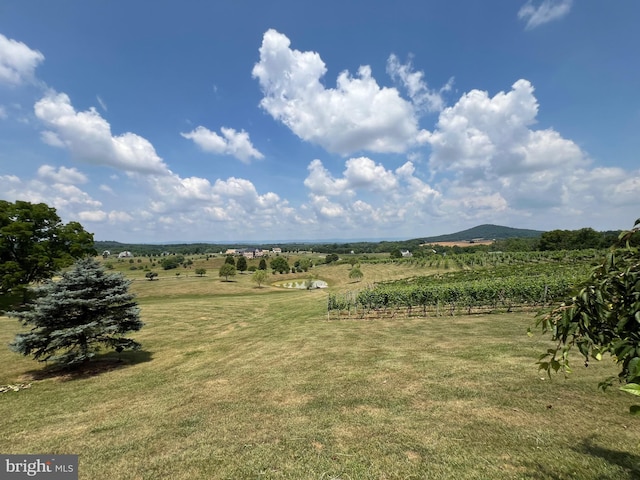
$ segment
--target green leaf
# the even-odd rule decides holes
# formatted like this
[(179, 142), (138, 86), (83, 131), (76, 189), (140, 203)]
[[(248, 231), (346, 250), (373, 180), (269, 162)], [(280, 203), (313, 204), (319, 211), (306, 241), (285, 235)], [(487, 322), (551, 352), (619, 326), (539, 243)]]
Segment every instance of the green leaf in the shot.
[(622, 391), (635, 395), (640, 396), (640, 384), (630, 383), (618, 388)]
[(614, 381), (617, 377), (611, 376), (599, 383), (598, 388), (602, 390), (602, 391), (606, 391), (607, 389), (608, 388), (612, 386)]
[(545, 353), (541, 355), (540, 355), (538, 359), (538, 361), (540, 361), (550, 356), (550, 354), (549, 353)]
[(634, 405), (630, 406), (630, 413), (633, 415), (640, 415), (640, 405)]
[(632, 379), (636, 377), (640, 376), (640, 357), (636, 357), (631, 360), (630, 360), (628, 368), (629, 374), (629, 379)]

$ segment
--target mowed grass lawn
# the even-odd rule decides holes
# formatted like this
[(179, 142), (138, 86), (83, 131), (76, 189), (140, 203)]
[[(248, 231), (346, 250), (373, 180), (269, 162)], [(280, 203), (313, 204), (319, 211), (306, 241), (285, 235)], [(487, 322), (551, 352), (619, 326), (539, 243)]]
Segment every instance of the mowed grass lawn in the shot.
[[(609, 360), (583, 367), (576, 356), (574, 373), (566, 381), (561, 375), (549, 380), (536, 370), (535, 359), (550, 346), (548, 339), (525, 335), (534, 315), (527, 313), (473, 316), (326, 321), (327, 290), (297, 291), (266, 286), (258, 289), (246, 274), (222, 283), (214, 269), (204, 278), (165, 275), (158, 281), (135, 280), (132, 289), (137, 292), (145, 327), (133, 336), (143, 343), (144, 352), (122, 354), (125, 366), (75, 378), (37, 376), (43, 365), (0, 348), (0, 384), (33, 383), (30, 389), (0, 394), (0, 453), (79, 453), (81, 479), (439, 479), (640, 479), (640, 418), (627, 414), (633, 398), (614, 389), (604, 393), (597, 390), (597, 382), (618, 372)], [(348, 266), (318, 266), (313, 272), (339, 292), (360, 287), (348, 281)], [(417, 274), (408, 267), (362, 265), (366, 279)], [(15, 319), (0, 316), (0, 343), (7, 345), (21, 328)]]

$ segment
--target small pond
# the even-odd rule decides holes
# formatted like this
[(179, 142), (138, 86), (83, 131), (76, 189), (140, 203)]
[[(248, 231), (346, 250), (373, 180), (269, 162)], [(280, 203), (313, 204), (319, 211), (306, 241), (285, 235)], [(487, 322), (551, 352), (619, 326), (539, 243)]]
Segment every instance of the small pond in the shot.
[[(284, 288), (297, 289), (307, 289), (307, 280), (291, 280), (293, 281), (288, 281), (276, 284), (276, 286)], [(328, 286), (327, 282), (320, 280), (313, 280), (311, 286), (312, 289), (323, 288), (327, 288)]]

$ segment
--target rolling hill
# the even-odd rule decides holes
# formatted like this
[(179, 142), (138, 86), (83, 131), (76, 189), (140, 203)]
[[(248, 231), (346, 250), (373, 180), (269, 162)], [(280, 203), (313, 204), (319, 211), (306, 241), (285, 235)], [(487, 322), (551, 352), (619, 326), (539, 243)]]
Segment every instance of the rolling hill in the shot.
[(513, 238), (534, 238), (539, 237), (544, 231), (525, 229), (520, 229), (490, 224), (484, 224), (472, 228), (454, 233), (430, 237), (427, 237), (420, 240), (424, 243), (451, 242), (460, 241), (467, 241), (475, 239), (495, 240)]

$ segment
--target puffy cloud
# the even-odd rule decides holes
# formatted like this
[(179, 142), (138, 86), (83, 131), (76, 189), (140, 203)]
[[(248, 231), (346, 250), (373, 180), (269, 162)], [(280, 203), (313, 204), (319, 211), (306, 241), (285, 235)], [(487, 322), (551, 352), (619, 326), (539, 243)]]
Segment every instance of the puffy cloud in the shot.
[[(603, 206), (618, 209), (628, 207), (637, 209), (638, 199), (640, 195), (640, 170), (629, 171), (616, 167), (600, 167), (590, 170), (579, 169), (567, 176), (568, 192), (568, 201), (583, 206), (586, 212), (592, 209), (596, 210), (593, 206), (600, 206), (599, 210), (603, 210)], [(636, 211), (634, 218), (638, 217)]]
[(614, 186), (610, 200), (614, 204), (620, 205), (637, 206), (638, 198), (640, 198), (640, 172), (636, 172), (636, 177), (625, 178)]
[(494, 192), (485, 186), (468, 187), (464, 186), (454, 186), (449, 190), (440, 207), (445, 216), (454, 216), (458, 219), (473, 220), (479, 221), (484, 218), (494, 218), (498, 215), (503, 215), (510, 212), (509, 206), (507, 200), (498, 192)]
[(65, 144), (58, 135), (54, 132), (48, 130), (41, 132), (41, 140), (45, 143), (51, 146), (60, 148), (64, 148)]
[(526, 21), (525, 29), (529, 30), (554, 20), (557, 20), (567, 15), (572, 7), (572, 0), (543, 0), (536, 8), (530, 0), (521, 7), (518, 13), (518, 17), (522, 20)]
[[(366, 157), (359, 157), (346, 160), (342, 178), (334, 178), (318, 159), (313, 161), (308, 166), (309, 174), (305, 181), (305, 185), (309, 190), (309, 203), (301, 207), (301, 211), (308, 211), (315, 225), (322, 225), (321, 235), (326, 236), (332, 228), (336, 234), (343, 235), (349, 231), (354, 235), (359, 235), (361, 231), (379, 230), (383, 232), (391, 228), (407, 228), (406, 220), (410, 218), (412, 222), (425, 223), (432, 214), (439, 214), (440, 193), (435, 189), (415, 176), (415, 168), (412, 162), (407, 162), (393, 171)], [(327, 224), (330, 219), (339, 219), (339, 223)]]
[(112, 211), (108, 213), (108, 218), (111, 223), (128, 223), (134, 221), (134, 217), (127, 212), (119, 211)]
[(326, 196), (310, 194), (310, 197), (313, 208), (318, 216), (324, 219), (336, 219), (345, 216), (347, 212), (343, 206), (338, 203), (330, 201)]
[(51, 188), (54, 196), (52, 202), (57, 208), (66, 209), (75, 209), (82, 206), (98, 207), (103, 206), (101, 202), (92, 198), (90, 194), (73, 185), (57, 183), (52, 185)]
[(172, 173), (171, 174), (159, 176), (148, 176), (137, 180), (141, 182), (141, 186), (146, 187), (148, 191), (149, 205), (150, 210), (156, 213), (166, 213), (187, 211), (194, 208), (198, 205), (213, 202), (219, 200), (213, 195), (211, 183), (207, 179), (196, 177), (190, 177), (184, 178)]
[(160, 214), (163, 217), (172, 218), (179, 224), (209, 225), (213, 222), (225, 222), (235, 219), (242, 219), (243, 235), (261, 226), (272, 227), (284, 223), (294, 213), (287, 201), (282, 199), (274, 192), (259, 193), (252, 182), (241, 178), (231, 177), (224, 180), (219, 178), (212, 184), (207, 179), (195, 177), (183, 178), (173, 173), (165, 176), (149, 176), (137, 179), (147, 185), (149, 198), (148, 211), (152, 214), (149, 223), (153, 224)]
[[(333, 177), (318, 159), (308, 166), (309, 174), (304, 182), (314, 198), (309, 207), (321, 216), (349, 215), (356, 192), (382, 192), (386, 198), (392, 197), (399, 216), (417, 205), (434, 215), (439, 215), (455, 206), (470, 211), (493, 212), (557, 208), (567, 204), (571, 190), (567, 177), (568, 172), (585, 167), (590, 163), (585, 153), (573, 142), (551, 129), (533, 130), (539, 108), (531, 85), (527, 80), (520, 80), (507, 92), (501, 92), (491, 98), (486, 92), (474, 90), (466, 94), (453, 106), (442, 111), (434, 133), (419, 132), (423, 139), (432, 145), (432, 153), (429, 163), (433, 174), (454, 172), (455, 181), (442, 181), (436, 189), (414, 176), (415, 166), (409, 162), (393, 172), (365, 157), (349, 159), (342, 178)], [(420, 76), (411, 71), (410, 65), (400, 65), (396, 58), (390, 57), (389, 72), (403, 81), (416, 105), (420, 95), (435, 108), (440, 104), (427, 95), (430, 91)], [(296, 65), (316, 65), (317, 69), (307, 68), (315, 74), (308, 77), (313, 85), (325, 70), (317, 54), (290, 51), (287, 38), (276, 33), (276, 39), (285, 42), (271, 51), (290, 53), (272, 63), (290, 65), (293, 57)], [(483, 185), (483, 193), (467, 191), (460, 186), (474, 183)], [(328, 197), (342, 197), (336, 206), (325, 201)], [(320, 86), (320, 94), (326, 90)]]
[(17, 85), (28, 82), (33, 81), (36, 67), (44, 60), (44, 55), (37, 50), (33, 50), (23, 43), (6, 37), (0, 33), (0, 83), (5, 83), (11, 85)]
[(107, 185), (103, 184), (102, 183), (99, 187), (99, 191), (100, 190), (107, 193), (111, 195), (115, 195), (115, 193), (111, 187)]
[(527, 80), (518, 80), (509, 93), (501, 92), (490, 98), (487, 92), (474, 90), (462, 96), (457, 103), (441, 112), (436, 129), (428, 138), (433, 150), (429, 165), (436, 171), (453, 171), (468, 180), (489, 180), (509, 175), (538, 172), (561, 165), (565, 168), (574, 168), (586, 165), (588, 161), (585, 155), (575, 143), (562, 137), (552, 129), (532, 131), (529, 126), (535, 123), (539, 105), (533, 93), (533, 86)]
[(265, 156), (253, 146), (249, 138), (249, 134), (243, 130), (239, 132), (231, 128), (221, 127), (222, 136), (202, 126), (200, 126), (188, 133), (181, 133), (182, 136), (195, 142), (203, 151), (223, 155), (231, 155), (238, 159), (244, 163), (250, 163), (251, 159), (261, 159)]
[[(34, 179), (24, 180), (16, 176), (10, 175), (0, 176), (0, 192), (2, 192), (2, 198), (10, 201), (21, 200), (37, 203), (45, 203), (56, 208), (63, 217), (69, 215), (74, 216), (78, 210), (95, 209), (103, 204), (99, 201), (94, 199), (91, 195), (77, 187), (68, 183), (57, 182), (47, 178), (45, 173), (45, 181)], [(75, 173), (71, 173), (71, 177), (77, 176)], [(60, 172), (53, 172), (60, 177)]]
[(374, 161), (366, 157), (350, 158), (346, 163), (346, 168), (343, 175), (353, 189), (360, 188), (366, 189), (377, 192), (388, 192), (396, 189), (398, 185), (395, 175), (380, 164), (376, 165)]
[(90, 211), (82, 211), (78, 212), (78, 217), (81, 222), (102, 222), (108, 218), (107, 213), (101, 210), (92, 210)]
[(330, 172), (325, 168), (320, 160), (314, 160), (308, 165), (309, 174), (303, 184), (315, 194), (321, 195), (338, 196), (342, 195), (353, 196), (356, 190), (363, 190), (382, 193), (390, 193), (397, 188), (398, 182), (393, 172), (388, 170), (383, 166), (366, 157), (350, 158), (345, 163), (344, 178), (334, 179)]
[(239, 178), (232, 177), (226, 180), (217, 179), (212, 189), (213, 193), (223, 198), (232, 199), (239, 204), (245, 212), (266, 211), (276, 208), (281, 201), (279, 196), (273, 192), (269, 192), (263, 195), (259, 195), (253, 183), (248, 180)]
[(264, 94), (260, 104), (273, 118), (282, 122), (303, 140), (318, 144), (329, 151), (343, 154), (363, 150), (378, 152), (401, 152), (417, 142), (419, 132), (415, 107), (409, 102), (402, 98), (396, 88), (380, 87), (373, 77), (369, 66), (360, 66), (355, 78), (345, 71), (338, 75), (336, 88), (326, 88), (320, 81), (326, 72), (326, 67), (318, 53), (290, 49), (290, 40), (284, 35), (270, 28), (264, 35), (260, 53), (260, 61), (254, 65), (252, 75), (258, 79)]
[(95, 210), (84, 210), (77, 213), (77, 215), (81, 222), (103, 223), (107, 222), (110, 224), (126, 224), (134, 221), (134, 217), (130, 214), (126, 212), (113, 210), (109, 212), (97, 209)]
[(60, 167), (56, 170), (53, 166), (47, 165), (43, 165), (37, 170), (38, 176), (42, 179), (56, 183), (67, 184), (81, 184), (87, 182), (87, 177), (76, 169), (74, 168), (67, 168), (63, 166)]
[[(515, 224), (520, 219), (544, 215), (566, 228), (574, 228), (584, 226), (576, 223), (587, 214), (591, 219), (600, 214), (601, 223), (610, 224), (603, 212), (615, 208), (616, 214), (621, 216), (623, 210), (630, 212), (640, 195), (640, 172), (613, 168), (590, 168), (591, 162), (588, 156), (576, 143), (563, 137), (553, 129), (533, 129), (539, 109), (532, 84), (525, 80), (518, 80), (507, 93), (501, 92), (490, 98), (486, 91), (473, 90), (463, 95), (456, 104), (441, 111), (435, 130), (427, 138), (432, 148), (429, 165), (438, 190), (441, 194), (440, 212), (446, 216)], [(554, 225), (546, 221), (545, 226)]]
[(348, 179), (334, 179), (329, 171), (325, 168), (320, 160), (316, 159), (309, 164), (308, 168), (309, 174), (304, 181), (304, 185), (311, 191), (317, 194), (322, 195), (338, 196), (344, 194), (353, 195), (354, 192), (349, 189)]
[(63, 93), (50, 92), (34, 105), (35, 115), (51, 129), (44, 133), (43, 138), (48, 144), (67, 147), (76, 160), (87, 163), (108, 166), (130, 172), (165, 174), (169, 171), (150, 142), (144, 138), (129, 132), (116, 136), (112, 135), (110, 125), (94, 108), (78, 113), (71, 104), (69, 97)]
[(440, 111), (444, 108), (445, 104), (442, 94), (451, 90), (453, 83), (453, 77), (448, 81), (446, 85), (439, 90), (430, 89), (424, 79), (424, 73), (413, 71), (412, 63), (401, 64), (396, 55), (392, 54), (388, 59), (387, 64), (387, 72), (393, 79), (397, 79), (401, 81), (407, 90), (409, 96), (414, 104), (419, 108), (431, 112), (436, 111)]

